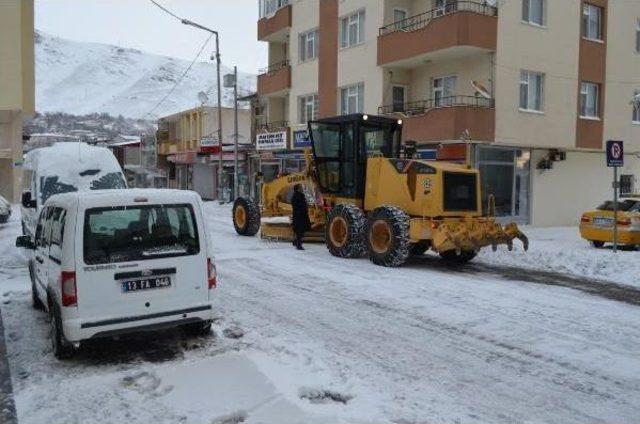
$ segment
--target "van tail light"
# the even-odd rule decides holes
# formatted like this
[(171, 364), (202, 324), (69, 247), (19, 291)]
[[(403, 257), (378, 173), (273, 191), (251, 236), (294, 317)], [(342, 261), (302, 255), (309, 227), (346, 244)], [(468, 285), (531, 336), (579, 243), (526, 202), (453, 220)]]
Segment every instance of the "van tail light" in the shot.
[(627, 226), (631, 225), (631, 220), (629, 219), (620, 219), (622, 220), (618, 220), (617, 223), (620, 226)]
[(587, 215), (582, 215), (581, 219), (581, 223), (590, 223), (591, 221), (590, 217), (586, 216)]
[(62, 305), (66, 307), (73, 306), (77, 306), (77, 299), (76, 276), (76, 271), (62, 271), (60, 279), (61, 281)]
[(207, 261), (208, 283), (208, 289), (212, 289), (216, 287), (217, 283), (217, 271), (212, 259), (208, 257)]

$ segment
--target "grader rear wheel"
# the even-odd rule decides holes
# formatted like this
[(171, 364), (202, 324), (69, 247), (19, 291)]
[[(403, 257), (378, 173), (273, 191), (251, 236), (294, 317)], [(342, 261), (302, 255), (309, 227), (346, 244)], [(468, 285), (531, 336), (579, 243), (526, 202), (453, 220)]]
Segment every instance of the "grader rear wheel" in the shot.
[(399, 208), (391, 206), (382, 206), (371, 212), (367, 223), (366, 238), (368, 246), (370, 260), (375, 264), (388, 267), (396, 267), (404, 264), (409, 256), (409, 216)]
[(248, 236), (253, 236), (258, 232), (260, 225), (260, 210), (258, 204), (251, 199), (240, 197), (234, 201), (232, 217), (233, 217), (234, 228), (239, 235)]
[(357, 207), (353, 205), (340, 204), (335, 206), (328, 214), (325, 230), (325, 238), (327, 247), (331, 254), (338, 257), (349, 258), (361, 257), (365, 251), (365, 246), (363, 236), (363, 230), (365, 222), (365, 218), (363, 212)]

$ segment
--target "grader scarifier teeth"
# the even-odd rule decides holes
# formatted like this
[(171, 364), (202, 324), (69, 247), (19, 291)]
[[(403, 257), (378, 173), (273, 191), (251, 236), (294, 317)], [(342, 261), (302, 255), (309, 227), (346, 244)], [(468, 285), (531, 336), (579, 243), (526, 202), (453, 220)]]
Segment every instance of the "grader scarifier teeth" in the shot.
[(510, 223), (503, 228), (499, 223), (493, 222), (476, 222), (471, 224), (459, 223), (452, 225), (444, 223), (438, 226), (433, 238), (433, 244), (434, 250), (439, 251), (455, 250), (459, 254), (464, 250), (471, 250), (476, 251), (481, 249), (482, 247), (491, 246), (493, 251), (497, 251), (497, 246), (502, 244), (506, 245), (509, 251), (513, 251), (513, 239), (519, 239), (522, 243), (525, 251), (528, 250), (528, 239), (519, 229), (515, 223)]

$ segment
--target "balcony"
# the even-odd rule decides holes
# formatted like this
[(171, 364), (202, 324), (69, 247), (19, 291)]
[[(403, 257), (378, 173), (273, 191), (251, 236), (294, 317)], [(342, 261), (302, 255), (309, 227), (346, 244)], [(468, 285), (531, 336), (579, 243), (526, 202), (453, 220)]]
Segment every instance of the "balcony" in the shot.
[(272, 65), (260, 71), (258, 78), (258, 94), (262, 96), (277, 96), (286, 94), (291, 85), (291, 69), (289, 61), (284, 61)]
[(280, 7), (258, 21), (258, 41), (275, 42), (284, 42), (292, 24), (292, 7), (289, 1), (282, 1)]
[(459, 140), (467, 130), (470, 139), (476, 141), (493, 141), (495, 137), (495, 119), (494, 100), (480, 97), (466, 96), (451, 96), (434, 99), (418, 101), (402, 104), (383, 106), (379, 108), (379, 114), (396, 114), (403, 117), (403, 140), (412, 140), (418, 142), (427, 142), (453, 140)]
[(495, 51), (497, 42), (497, 8), (484, 3), (473, 1), (449, 1), (446, 5), (405, 19), (380, 28), (378, 40), (378, 66), (385, 66), (389, 65), (398, 66), (415, 66), (437, 57), (436, 53), (444, 54), (446, 50), (450, 56), (463, 56), (475, 50), (480, 51)]

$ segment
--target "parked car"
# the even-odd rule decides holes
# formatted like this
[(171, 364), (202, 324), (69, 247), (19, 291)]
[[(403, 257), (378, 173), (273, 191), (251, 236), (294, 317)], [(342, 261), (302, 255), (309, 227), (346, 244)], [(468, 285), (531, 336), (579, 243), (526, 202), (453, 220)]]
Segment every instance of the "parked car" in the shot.
[(4, 197), (0, 196), (0, 223), (6, 223), (10, 217), (12, 212), (11, 207), (11, 205)]
[(53, 196), (47, 200), (38, 219), (34, 241), (28, 236), (17, 237), (16, 246), (34, 249), (33, 259), (29, 265), (32, 284), (32, 299), (34, 308), (44, 308), (51, 316), (53, 352), (60, 359), (71, 356), (84, 340), (177, 326), (197, 334), (209, 334), (212, 320), (212, 290), (216, 285), (216, 271), (203, 221), (202, 201), (197, 193), (189, 191), (145, 189), (66, 193)]
[[(585, 212), (581, 217), (580, 228), (581, 237), (590, 242), (593, 246), (598, 248), (603, 247), (605, 243), (613, 243), (614, 215), (614, 207), (612, 201), (606, 201), (592, 211)], [(634, 246), (640, 246), (640, 196), (621, 199), (618, 206), (617, 226), (618, 230), (618, 243), (621, 245)]]
[(120, 189), (127, 188), (126, 181), (122, 170), (113, 153), (108, 148), (91, 146), (85, 143), (75, 142), (55, 143), (53, 146), (35, 149), (26, 155), (23, 167), (22, 222), (23, 234), (33, 237), (35, 232), (36, 221), (47, 199), (52, 195), (66, 192), (109, 189)]

